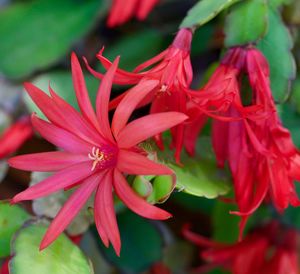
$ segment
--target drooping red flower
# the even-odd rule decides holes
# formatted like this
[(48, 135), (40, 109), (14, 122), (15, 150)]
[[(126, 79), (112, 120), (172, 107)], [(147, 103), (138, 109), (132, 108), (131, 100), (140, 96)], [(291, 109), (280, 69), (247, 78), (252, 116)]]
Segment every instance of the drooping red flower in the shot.
[[(283, 127), (279, 118), (271, 92), (269, 74), (269, 67), (267, 62), (263, 55), (256, 49), (253, 48), (243, 49), (246, 55), (244, 70), (247, 74), (252, 91), (252, 104), (261, 105), (264, 112), (269, 113), (266, 119), (233, 121), (229, 123), (225, 123), (221, 121), (216, 121), (213, 126), (213, 140), (214, 148), (221, 167), (227, 159), (232, 173), (234, 182), (235, 198), (239, 208), (239, 212), (234, 212), (242, 217), (242, 221), (240, 225), (241, 234), (247, 219), (259, 206), (264, 199), (271, 200), (276, 208), (280, 212), (287, 208), (289, 204), (296, 207), (300, 205), (294, 186), (294, 180), (300, 180), (300, 163), (299, 152), (292, 141), (290, 133), (287, 129)], [(240, 114), (237, 109), (231, 108), (229, 111), (231, 116), (240, 117)]]
[(96, 101), (96, 114), (89, 99), (84, 79), (77, 57), (73, 53), (72, 58), (72, 71), (74, 87), (81, 115), (49, 87), (51, 97), (30, 83), (25, 83), (25, 88), (32, 99), (46, 116), (50, 122), (39, 119), (34, 113), (32, 117), (32, 123), (35, 129), (47, 140), (63, 150), (18, 156), (10, 159), (9, 164), (13, 167), (29, 171), (56, 172), (52, 176), (18, 194), (12, 199), (13, 203), (40, 198), (60, 190), (76, 187), (75, 191), (56, 216), (43, 239), (40, 248), (44, 249), (54, 241), (70, 223), (93, 192), (96, 192), (94, 202), (94, 218), (100, 237), (107, 247), (110, 241), (119, 256), (121, 245), (120, 237), (114, 210), (113, 197), (114, 193), (134, 212), (144, 217), (152, 219), (168, 219), (171, 215), (167, 212), (149, 204), (135, 193), (128, 184), (123, 174), (153, 175), (166, 174), (174, 174), (169, 168), (149, 160), (138, 144), (152, 136), (180, 123), (187, 119), (186, 115), (176, 112), (172, 112), (148, 115), (128, 123), (129, 118), (138, 102), (157, 85), (157, 81), (153, 80), (135, 87), (128, 92), (116, 109), (113, 118), (111, 128), (108, 117), (109, 100), (112, 83), (118, 64), (117, 58), (104, 77), (99, 88)]
[(0, 159), (4, 158), (8, 156), (20, 148), (24, 142), (31, 138), (33, 134), (33, 130), (30, 121), (30, 117), (24, 116), (23, 116), (8, 128), (6, 129), (0, 138)]
[(295, 230), (283, 228), (277, 222), (272, 222), (264, 227), (257, 229), (248, 235), (240, 242), (233, 244), (224, 244), (215, 242), (205, 238), (190, 231), (188, 226), (184, 228), (183, 233), (185, 237), (192, 242), (205, 250), (201, 252), (201, 257), (209, 264), (198, 267), (196, 273), (205, 273), (217, 267), (221, 267), (235, 274), (299, 274), (300, 269), (298, 264), (297, 255), (297, 246), (298, 234)]
[[(213, 143), (218, 149), (216, 150), (218, 163), (219, 167), (223, 167), (225, 159), (224, 151), (227, 142), (225, 128), (231, 125), (227, 122), (238, 120), (247, 123), (247, 119), (253, 119), (255, 120), (264, 118), (266, 115), (259, 104), (250, 106), (244, 106), (242, 102), (240, 82), (240, 75), (242, 70), (244, 69), (246, 54), (242, 48), (237, 47), (229, 50), (222, 59), (220, 64), (216, 69), (205, 86), (200, 89), (199, 92), (193, 92), (193, 96), (192, 99), (193, 103), (189, 105), (187, 114), (194, 119), (194, 122), (185, 127), (185, 146), (190, 153), (194, 155), (196, 141), (202, 128), (208, 117), (214, 118), (213, 125), (224, 125), (216, 135), (214, 131), (212, 139)], [(232, 110), (233, 108), (239, 115), (233, 115)], [(226, 121), (226, 123), (218, 123), (218, 121)]]
[[(121, 85), (135, 85), (141, 82), (145, 85), (150, 81), (154, 80), (158, 80), (157, 84), (153, 89), (151, 93), (147, 94), (137, 107), (151, 103), (150, 113), (158, 113), (168, 111), (178, 111), (184, 113), (189, 111), (187, 105), (194, 93), (189, 91), (189, 87), (193, 77), (193, 73), (190, 58), (190, 51), (192, 36), (192, 31), (189, 29), (180, 29), (171, 46), (158, 55), (135, 68), (132, 72), (128, 72), (118, 69), (114, 78), (114, 83)], [(178, 163), (183, 144), (184, 130), (185, 124), (181, 124), (171, 129), (172, 137), (172, 145), (175, 149), (175, 157)], [(103, 48), (97, 56), (104, 68), (109, 69), (112, 63), (103, 56)], [(110, 107), (115, 108), (126, 94), (126, 92), (112, 101)], [(90, 72), (96, 77), (101, 79), (104, 76), (90, 68), (86, 60), (85, 60)], [(156, 140), (158, 145), (162, 150), (163, 144), (161, 135), (157, 135)], [(189, 124), (195, 120), (191, 117)], [(192, 124), (196, 126), (197, 122)]]
[(107, 23), (108, 27), (113, 27), (124, 24), (126, 22), (135, 16), (136, 18), (140, 20), (144, 20), (159, 1), (160, 0), (125, 0), (127, 1), (121, 0), (113, 0), (113, 2), (109, 17)]

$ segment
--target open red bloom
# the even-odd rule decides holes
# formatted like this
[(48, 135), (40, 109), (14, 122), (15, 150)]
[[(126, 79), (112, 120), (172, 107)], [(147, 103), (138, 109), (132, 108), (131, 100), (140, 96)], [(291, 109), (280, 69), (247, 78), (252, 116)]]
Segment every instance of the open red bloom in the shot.
[[(265, 58), (258, 50), (253, 48), (249, 49), (243, 49), (246, 54), (246, 60), (244, 70), (247, 74), (252, 91), (252, 103), (262, 106), (263, 110), (269, 114), (268, 118), (262, 119), (243, 120), (226, 123), (219, 121), (215, 122), (213, 128), (213, 138), (214, 148), (221, 167), (227, 159), (234, 179), (235, 198), (240, 210), (234, 213), (242, 216), (241, 229), (241, 233), (249, 215), (253, 213), (259, 206), (265, 198), (270, 197), (278, 211), (282, 211), (287, 208), (289, 204), (296, 206), (300, 205), (294, 186), (294, 180), (300, 180), (300, 162), (299, 153), (292, 141), (289, 131), (282, 126), (276, 110), (270, 87), (269, 72), (268, 64)], [(240, 114), (236, 108), (231, 108), (229, 111), (233, 117), (240, 117)]]
[(113, 197), (114, 193), (134, 212), (144, 217), (152, 219), (166, 219), (171, 216), (168, 212), (151, 205), (136, 194), (128, 184), (123, 174), (153, 175), (168, 174), (174, 174), (169, 168), (148, 159), (143, 150), (136, 145), (148, 138), (182, 122), (187, 118), (184, 114), (172, 112), (148, 115), (128, 123), (129, 118), (138, 102), (157, 85), (157, 80), (148, 81), (146, 85), (138, 85), (129, 91), (117, 107), (110, 127), (108, 116), (109, 100), (112, 83), (118, 64), (118, 58), (104, 76), (99, 88), (96, 103), (96, 114), (89, 99), (84, 79), (77, 57), (73, 53), (72, 58), (72, 67), (73, 81), (77, 99), (81, 114), (61, 98), (50, 88), (51, 97), (30, 83), (25, 83), (25, 88), (33, 100), (49, 120), (49, 122), (42, 120), (33, 113), (32, 120), (34, 128), (47, 140), (63, 150), (18, 156), (10, 159), (9, 164), (13, 167), (30, 171), (55, 172), (54, 175), (18, 194), (12, 199), (12, 203), (40, 198), (62, 189), (77, 187), (75, 191), (59, 212), (51, 224), (41, 244), (41, 249), (45, 248), (55, 240), (70, 223), (90, 196), (95, 192), (94, 209), (94, 215), (97, 228), (101, 238), (107, 247), (110, 241), (118, 255), (121, 247), (120, 237), (114, 210)]
[(135, 16), (140, 20), (144, 20), (158, 2), (160, 0), (125, 0), (127, 1), (121, 0), (113, 0), (113, 4), (110, 13), (107, 23), (108, 27), (113, 27), (124, 24), (125, 22), (129, 20), (133, 17)]
[[(190, 100), (192, 94), (188, 89), (191, 83), (193, 75), (190, 59), (190, 49), (192, 37), (192, 31), (189, 29), (181, 29), (176, 36), (171, 46), (160, 54), (140, 65), (132, 72), (128, 72), (118, 69), (114, 78), (114, 83), (121, 85), (135, 85), (139, 83), (146, 86), (149, 81), (158, 80), (157, 84), (153, 89), (151, 93), (147, 94), (137, 107), (151, 103), (151, 108), (150, 113), (158, 113), (168, 111), (178, 111), (184, 113), (188, 113), (187, 104)], [(180, 153), (183, 145), (184, 125), (181, 124), (171, 129), (172, 137), (172, 146), (176, 148), (175, 157), (179, 163)], [(97, 56), (103, 66), (107, 69), (113, 64), (102, 55), (103, 48)], [(115, 108), (126, 94), (126, 92), (112, 101), (110, 107)], [(86, 62), (91, 73), (96, 77), (101, 79), (103, 75), (91, 69)], [(161, 135), (157, 135), (156, 139), (159, 146), (162, 150), (163, 146)], [(193, 121), (192, 117), (189, 118)]]
[[(294, 230), (288, 230), (284, 229), (277, 223), (273, 222), (262, 228), (256, 230), (250, 234), (243, 240), (235, 244), (223, 244), (214, 242), (192, 232), (185, 226), (183, 233), (186, 238), (195, 244), (203, 248), (207, 248), (201, 253), (201, 257), (209, 264), (199, 267), (197, 273), (204, 273), (216, 267), (221, 267), (235, 274), (298, 274), (300, 270), (297, 258), (297, 245), (298, 233)], [(277, 236), (281, 234), (281, 238)]]
[(8, 128), (6, 129), (0, 138), (0, 159), (8, 156), (20, 148), (24, 142), (31, 138), (33, 134), (33, 130), (30, 122), (30, 118), (26, 116), (25, 116), (23, 117), (22, 117)]

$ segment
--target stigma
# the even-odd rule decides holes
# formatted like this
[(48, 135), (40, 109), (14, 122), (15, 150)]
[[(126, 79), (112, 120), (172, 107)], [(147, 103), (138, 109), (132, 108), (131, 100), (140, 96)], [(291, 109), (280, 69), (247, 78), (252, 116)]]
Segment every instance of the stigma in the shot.
[(94, 171), (97, 165), (103, 161), (105, 160), (105, 155), (99, 148), (93, 147), (92, 149), (92, 153), (89, 153), (88, 155), (89, 159), (93, 160), (93, 164), (91, 170), (92, 171)]

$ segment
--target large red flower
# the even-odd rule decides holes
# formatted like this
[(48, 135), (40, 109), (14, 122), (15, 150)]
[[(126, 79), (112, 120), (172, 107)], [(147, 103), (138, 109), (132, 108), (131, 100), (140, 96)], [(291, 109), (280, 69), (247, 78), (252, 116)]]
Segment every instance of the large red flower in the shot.
[(209, 264), (199, 267), (197, 273), (206, 273), (216, 267), (222, 267), (234, 274), (298, 274), (300, 270), (297, 258), (297, 245), (298, 233), (294, 230), (283, 229), (278, 223), (274, 222), (262, 228), (257, 229), (251, 233), (240, 242), (233, 244), (223, 244), (214, 242), (192, 232), (186, 227), (183, 232), (184, 236), (193, 243), (205, 249), (205, 250), (201, 252), (201, 257)]
[[(299, 152), (292, 142), (290, 133), (287, 129), (283, 127), (277, 113), (271, 91), (270, 86), (268, 63), (264, 57), (258, 50), (253, 48), (249, 49), (243, 49), (246, 54), (246, 59), (244, 70), (247, 74), (252, 91), (252, 103), (261, 105), (264, 112), (269, 113), (268, 117), (264, 119), (243, 120), (226, 123), (219, 121), (215, 122), (213, 128), (213, 138), (214, 148), (221, 167), (227, 159), (228, 160), (234, 181), (235, 198), (239, 207), (239, 212), (235, 212), (243, 217), (241, 224), (241, 233), (249, 215), (253, 213), (259, 206), (265, 198), (271, 198), (275, 207), (281, 212), (289, 206), (287, 205), (299, 206), (299, 200), (296, 193), (294, 185), (294, 180), (300, 180), (300, 158)], [(236, 108), (230, 108), (230, 114), (235, 117), (241, 117)], [(223, 137), (220, 139), (220, 133)]]
[(61, 151), (49, 152), (19, 156), (10, 159), (9, 164), (13, 167), (30, 171), (55, 172), (54, 175), (18, 194), (12, 199), (12, 203), (40, 198), (62, 189), (77, 187), (75, 191), (57, 215), (51, 224), (41, 244), (41, 249), (45, 248), (55, 240), (69, 224), (90, 196), (95, 192), (94, 209), (94, 215), (97, 228), (101, 238), (107, 247), (110, 241), (118, 255), (121, 247), (120, 237), (114, 210), (113, 197), (114, 193), (134, 212), (144, 217), (152, 219), (168, 219), (171, 215), (167, 212), (151, 205), (136, 194), (128, 184), (123, 174), (153, 175), (166, 174), (172, 174), (171, 170), (164, 166), (148, 159), (143, 150), (136, 145), (148, 138), (182, 122), (187, 118), (184, 114), (172, 112), (148, 115), (128, 123), (128, 120), (136, 106), (144, 96), (152, 91), (158, 81), (152, 80), (129, 91), (118, 106), (113, 117), (111, 128), (108, 117), (109, 100), (112, 83), (118, 64), (118, 58), (104, 76), (99, 88), (96, 103), (96, 114), (90, 101), (81, 69), (77, 57), (73, 53), (72, 58), (72, 72), (75, 91), (81, 114), (61, 98), (50, 87), (50, 96), (31, 84), (25, 82), (25, 88), (33, 100), (46, 116), (50, 122), (42, 120), (33, 113), (32, 120), (34, 128), (47, 140), (63, 150)]
[(107, 23), (108, 27), (114, 27), (118, 25), (121, 25), (135, 16), (140, 20), (144, 20), (158, 2), (160, 0), (125, 0), (127, 1), (121, 0), (113, 0), (113, 2), (109, 17)]
[[(149, 94), (141, 101), (138, 107), (151, 103), (150, 113), (158, 113), (168, 111), (178, 111), (184, 113), (188, 112), (187, 105), (191, 97), (195, 93), (188, 91), (193, 77), (193, 73), (190, 60), (190, 51), (192, 36), (192, 31), (189, 29), (181, 29), (176, 36), (170, 47), (155, 57), (138, 66), (133, 72), (128, 72), (118, 69), (114, 78), (114, 83), (121, 85), (135, 85), (141, 82), (146, 86), (149, 81), (158, 80), (157, 84)], [(181, 124), (171, 129), (172, 137), (172, 146), (176, 149), (175, 153), (175, 157), (178, 163), (183, 144), (184, 128), (185, 124)], [(107, 69), (113, 64), (103, 56), (103, 48), (97, 56), (103, 66)], [(110, 107), (113, 108), (117, 106), (120, 101), (126, 94), (126, 92), (112, 101)], [(91, 73), (98, 78), (102, 78), (103, 75), (91, 69), (86, 62)], [(156, 139), (159, 146), (162, 150), (163, 146), (161, 135), (157, 135)], [(190, 117), (192, 122), (192, 117)]]

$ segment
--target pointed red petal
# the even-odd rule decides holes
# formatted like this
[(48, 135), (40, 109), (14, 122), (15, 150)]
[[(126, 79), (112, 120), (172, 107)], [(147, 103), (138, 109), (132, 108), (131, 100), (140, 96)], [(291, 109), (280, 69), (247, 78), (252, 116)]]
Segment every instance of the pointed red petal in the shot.
[(114, 62), (105, 75), (102, 80), (97, 94), (96, 105), (96, 110), (97, 116), (99, 123), (101, 126), (101, 131), (103, 135), (104, 136), (113, 143), (114, 141), (111, 131), (108, 114), (109, 110), (109, 102), (112, 85), (113, 78), (115, 74), (119, 61), (119, 57), (117, 57)]
[(64, 205), (60, 210), (50, 225), (40, 245), (40, 250), (42, 250), (49, 246), (64, 230), (71, 222), (79, 212), (91, 195), (96, 188), (99, 183), (100, 176), (97, 174), (95, 174), (86, 179), (74, 193), (70, 197)]
[(95, 209), (97, 209), (97, 217), (98, 225), (104, 229), (109, 240), (112, 244), (117, 255), (120, 256), (121, 243), (119, 230), (118, 228), (116, 216), (114, 208), (112, 186), (113, 180), (113, 176), (112, 172), (105, 173), (105, 175), (101, 183), (98, 188), (97, 192), (97, 196), (95, 202)]
[(62, 121), (59, 126), (68, 130), (75, 134), (82, 139), (86, 141), (95, 145), (95, 146), (100, 145), (97, 143), (104, 140), (97, 130), (95, 130), (93, 126), (81, 116), (79, 112), (56, 93), (55, 93), (53, 89), (49, 85), (49, 90), (52, 98), (54, 102), (58, 107), (61, 111), (60, 112), (60, 116), (62, 117)]
[(131, 174), (142, 175), (171, 175), (175, 173), (172, 170), (165, 166), (161, 164), (156, 163), (150, 160), (146, 157), (137, 153), (130, 151), (120, 149), (118, 156), (118, 161), (117, 166), (119, 170), (125, 173)]
[(117, 137), (117, 141), (120, 148), (128, 148), (132, 147), (141, 142), (159, 133), (185, 121), (188, 117), (184, 114), (176, 112), (167, 112), (165, 113), (161, 113), (148, 115), (138, 119), (130, 123), (121, 131)]
[(34, 127), (41, 135), (43, 137), (48, 141), (53, 144), (69, 152), (80, 153), (85, 153), (83, 154), (89, 153), (92, 149), (93, 145), (86, 142), (65, 130), (62, 129), (39, 118), (34, 114), (32, 116), (32, 123)]
[(115, 112), (112, 123), (112, 130), (115, 137), (119, 134), (120, 131), (124, 128), (127, 123), (130, 116), (134, 110), (142, 100), (144, 98), (159, 84), (159, 81), (155, 80), (145, 80), (147, 81), (142, 81), (140, 82), (134, 87), (127, 92), (125, 97), (122, 100), (116, 109)]
[(170, 218), (171, 214), (163, 210), (148, 203), (134, 192), (129, 185), (121, 173), (115, 168), (114, 175), (114, 188), (118, 196), (125, 204), (130, 209), (137, 214), (146, 218), (158, 220), (162, 220)]
[(95, 128), (99, 129), (99, 125), (94, 111), (91, 103), (84, 78), (83, 73), (76, 55), (73, 52), (71, 58), (72, 74), (72, 78), (77, 100), (79, 107), (84, 117), (93, 124)]
[(22, 170), (33, 171), (48, 172), (61, 170), (75, 164), (80, 162), (89, 161), (89, 160), (85, 155), (81, 155), (64, 152), (58, 151), (53, 152), (49, 152), (29, 154), (17, 156), (9, 159), (8, 162), (10, 166)]
[(59, 190), (61, 190), (73, 184), (82, 180), (90, 175), (91, 175), (91, 162), (83, 162), (70, 167), (60, 171), (37, 184), (16, 195), (12, 200), (13, 203), (15, 203), (26, 200), (31, 200), (43, 197), (53, 193)]

